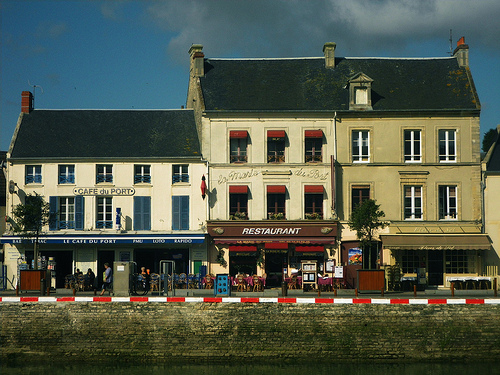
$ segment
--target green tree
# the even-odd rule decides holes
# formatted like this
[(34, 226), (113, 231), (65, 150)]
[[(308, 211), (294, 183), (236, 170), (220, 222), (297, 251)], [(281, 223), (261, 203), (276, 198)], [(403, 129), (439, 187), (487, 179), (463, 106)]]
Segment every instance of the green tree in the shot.
[(488, 152), (491, 146), (495, 141), (497, 137), (497, 133), (496, 129), (491, 129), (485, 133), (483, 138), (482, 145), (482, 150), (485, 154), (486, 153)]
[(50, 214), (49, 205), (43, 198), (35, 192), (36, 193), (25, 195), (25, 203), (16, 205), (13, 210), (13, 215), (15, 224), (13, 227), (15, 232), (19, 233), (23, 237), (34, 240), (34, 249), (35, 269), (38, 269), (38, 247), (39, 237), (42, 231), (43, 226), (49, 223)]
[(369, 199), (364, 201), (359, 205), (358, 205), (352, 213), (348, 223), (350, 229), (356, 231), (357, 237), (360, 241), (360, 245), (363, 252), (363, 268), (367, 268), (370, 269), (375, 268), (375, 264), (377, 257), (377, 253), (378, 247), (374, 243), (373, 239), (377, 231), (386, 227), (388, 224), (380, 220), (385, 217), (385, 213), (380, 209), (380, 205), (377, 205), (375, 200)]

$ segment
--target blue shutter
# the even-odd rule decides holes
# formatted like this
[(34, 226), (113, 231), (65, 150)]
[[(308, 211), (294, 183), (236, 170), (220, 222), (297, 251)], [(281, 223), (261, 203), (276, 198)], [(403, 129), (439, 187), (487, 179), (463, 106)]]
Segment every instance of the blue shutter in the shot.
[(143, 211), (142, 206), (143, 206), (143, 202), (142, 197), (138, 196), (134, 196), (134, 230), (142, 230), (143, 228), (143, 214), (142, 216)]
[(75, 230), (84, 230), (84, 196), (75, 196)]
[(182, 196), (181, 199), (181, 229), (184, 230), (188, 230), (189, 228), (189, 196)]
[(180, 209), (180, 196), (172, 196), (172, 230), (179, 230), (180, 228), (180, 216), (181, 218)]
[(49, 199), (49, 230), (57, 230), (59, 226), (58, 223), (57, 217), (58, 207), (58, 197), (56, 196), (50, 196)]
[(147, 196), (143, 198), (143, 229), (146, 230), (151, 230), (151, 197)]

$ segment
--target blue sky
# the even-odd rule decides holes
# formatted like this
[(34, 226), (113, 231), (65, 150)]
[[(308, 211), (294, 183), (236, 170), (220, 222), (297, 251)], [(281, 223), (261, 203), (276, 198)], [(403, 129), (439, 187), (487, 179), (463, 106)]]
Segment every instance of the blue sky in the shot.
[(35, 91), (35, 107), (41, 109), (174, 109), (185, 105), (188, 79), (188, 50), (192, 43), (203, 44), (206, 57), (284, 57), (321, 56), (324, 43), (331, 40), (337, 43), (336, 56), (395, 57), (446, 57), (450, 53), (449, 33), (452, 28), (454, 48), (458, 39), (463, 35), (470, 48), (470, 65), (482, 106), (481, 134), (500, 123), (500, 11), (500, 0), (309, 0), (265, 0), (241, 1), (235, 0), (129, 1), (58, 1), (0, 0), (0, 150), (7, 150), (20, 112), (21, 92), (26, 90)]

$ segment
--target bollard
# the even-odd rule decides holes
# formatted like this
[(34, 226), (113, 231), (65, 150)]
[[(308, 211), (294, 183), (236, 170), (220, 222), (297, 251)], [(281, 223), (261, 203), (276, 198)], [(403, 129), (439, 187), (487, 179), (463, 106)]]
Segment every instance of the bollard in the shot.
[(384, 297), (384, 288), (381, 288), (381, 296)]
[(318, 297), (321, 297), (321, 289), (318, 285)]
[(451, 296), (454, 297), (454, 282), (451, 282), (450, 284)]
[(337, 297), (337, 289), (334, 289), (334, 297)]
[(417, 286), (415, 285), (413, 286), (414, 292), (414, 297), (418, 296), (417, 295)]
[(16, 285), (16, 296), (19, 296), (19, 285)]
[(48, 286), (46, 291), (46, 295), (49, 296), (50, 296), (50, 288), (51, 290), (50, 286)]
[(494, 296), (497, 297), (497, 278), (494, 278), (493, 282)]
[(73, 296), (76, 296), (76, 289), (74, 288), (73, 287), (72, 292)]
[(287, 296), (287, 292), (288, 288), (287, 287), (287, 283), (283, 281), (281, 285), (282, 292), (282, 296), (285, 297)]
[(355, 297), (358, 298), (358, 290), (356, 287), (355, 292)]

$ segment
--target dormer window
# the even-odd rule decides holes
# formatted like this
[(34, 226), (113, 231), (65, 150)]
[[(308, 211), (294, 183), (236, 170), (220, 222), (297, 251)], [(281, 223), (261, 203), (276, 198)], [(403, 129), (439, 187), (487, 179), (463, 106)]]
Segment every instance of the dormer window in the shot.
[(349, 92), (350, 96), (349, 109), (352, 110), (372, 110), (371, 95), (371, 87), (373, 80), (362, 72), (360, 72), (353, 76), (349, 81)]

